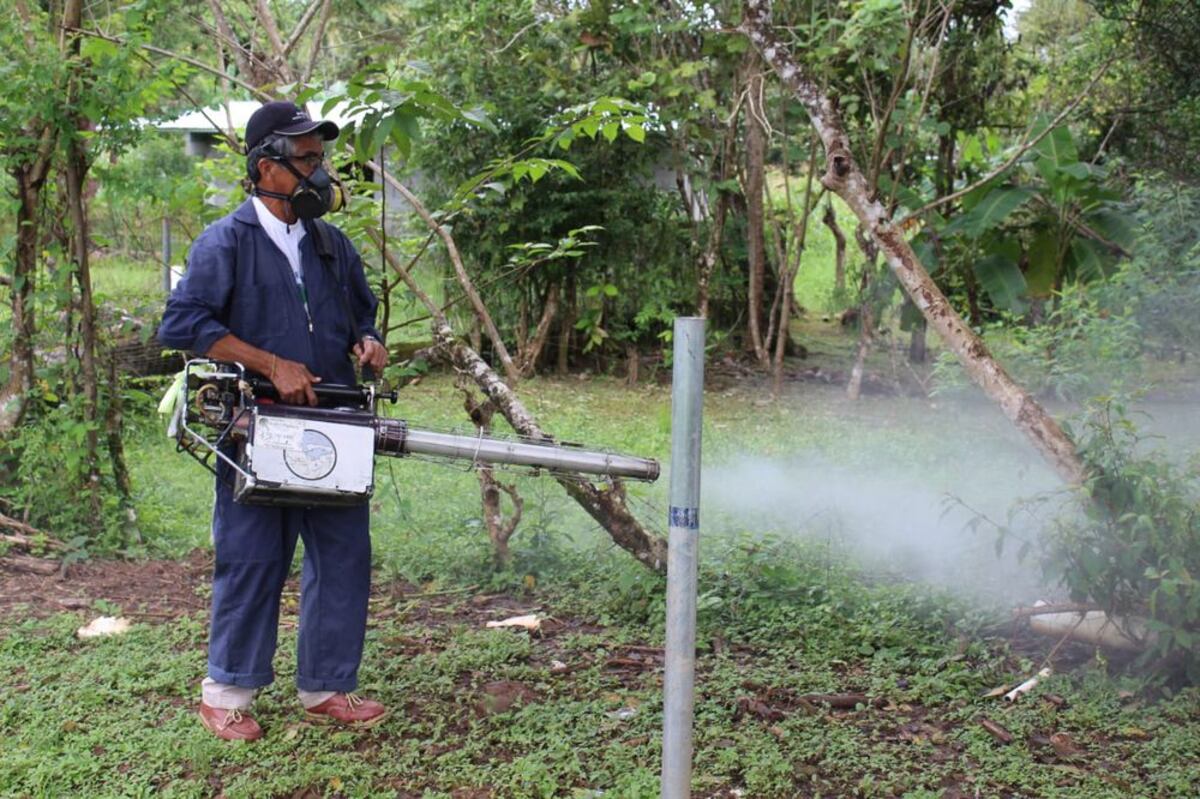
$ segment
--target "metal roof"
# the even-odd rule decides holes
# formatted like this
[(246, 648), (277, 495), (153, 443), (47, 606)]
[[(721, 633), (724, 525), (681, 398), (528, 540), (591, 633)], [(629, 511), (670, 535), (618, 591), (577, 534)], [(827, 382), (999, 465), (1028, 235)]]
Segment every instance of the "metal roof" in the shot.
[[(243, 131), (250, 117), (262, 104), (257, 101), (234, 100), (229, 102), (226, 106), (213, 106), (200, 110), (191, 110), (171, 120), (146, 121), (146, 126), (165, 131), (193, 132), (198, 133), (219, 133), (223, 127), (232, 123), (232, 127), (239, 131)], [(314, 120), (325, 119), (332, 121), (342, 128), (358, 116), (345, 113), (347, 104), (342, 102), (333, 107), (328, 114), (321, 114), (322, 102), (314, 101), (306, 104), (306, 109)]]

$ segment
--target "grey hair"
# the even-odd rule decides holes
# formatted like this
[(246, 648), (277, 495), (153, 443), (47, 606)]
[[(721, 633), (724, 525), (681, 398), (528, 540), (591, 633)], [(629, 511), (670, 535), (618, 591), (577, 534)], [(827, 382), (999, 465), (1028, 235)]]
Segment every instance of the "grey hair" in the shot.
[(261, 175), (258, 164), (261, 159), (269, 158), (273, 155), (289, 157), (295, 154), (295, 142), (292, 137), (281, 134), (271, 134), (266, 137), (247, 154), (247, 176), (251, 183), (256, 184), (261, 179)]

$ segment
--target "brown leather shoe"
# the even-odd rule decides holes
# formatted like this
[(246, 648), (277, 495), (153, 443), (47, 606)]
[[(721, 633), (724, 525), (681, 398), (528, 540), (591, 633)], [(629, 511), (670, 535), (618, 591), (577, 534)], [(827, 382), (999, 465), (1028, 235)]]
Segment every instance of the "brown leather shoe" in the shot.
[(323, 702), (306, 710), (306, 718), (317, 723), (336, 723), (356, 727), (368, 727), (383, 721), (389, 713), (384, 705), (376, 701), (362, 698), (353, 693), (337, 693)]
[(199, 708), (198, 715), (204, 727), (223, 740), (238, 740), (253, 741), (262, 737), (263, 731), (254, 718), (238, 709), (223, 709), (210, 707), (201, 701)]

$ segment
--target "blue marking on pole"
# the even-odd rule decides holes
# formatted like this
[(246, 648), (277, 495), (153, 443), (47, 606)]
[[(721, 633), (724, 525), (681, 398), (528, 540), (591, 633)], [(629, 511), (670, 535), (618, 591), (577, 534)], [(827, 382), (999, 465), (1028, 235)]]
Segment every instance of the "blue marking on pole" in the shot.
[(669, 526), (674, 527), (690, 530), (699, 530), (699, 513), (698, 508), (693, 508), (671, 506), (669, 509)]

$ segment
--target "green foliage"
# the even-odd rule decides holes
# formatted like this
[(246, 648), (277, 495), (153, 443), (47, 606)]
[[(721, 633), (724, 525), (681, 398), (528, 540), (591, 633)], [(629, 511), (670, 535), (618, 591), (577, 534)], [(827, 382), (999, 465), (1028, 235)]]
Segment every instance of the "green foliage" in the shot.
[(86, 441), (90, 427), (83, 419), (81, 400), (63, 401), (46, 391), (37, 398), (39, 409), (31, 412), (32, 418), (0, 446), (0, 499), (9, 511), (28, 515), (30, 524), (66, 542), (80, 554), (87, 550), (112, 551), (127, 543), (121, 527), (120, 505), (110, 468), (100, 472), (100, 517), (79, 487), (87, 484)]
[(1144, 616), (1150, 620), (1147, 626), (1150, 647), (1142, 659), (1169, 673), (1182, 673), (1190, 681), (1200, 680), (1200, 497), (1196, 490), (1200, 467), (1195, 462), (1183, 468), (1160, 453), (1146, 451), (1122, 403), (1102, 397), (1090, 406), (1079, 431), (1079, 452), (1092, 474), (1081, 489), (1083, 514), (1059, 519), (1041, 554), (1046, 572), (1062, 581), (1075, 600), (1095, 602), (1111, 614)]
[(1125, 267), (1131, 273), (1111, 282), (1102, 289), (1134, 307), (1140, 325), (1146, 337), (1146, 349), (1161, 357), (1183, 357), (1200, 351), (1200, 314), (1196, 313), (1200, 297), (1200, 233), (1193, 221), (1200, 216), (1200, 190), (1165, 178), (1161, 173), (1152, 173), (1138, 178), (1134, 196), (1138, 226), (1134, 260)]
[(200, 230), (200, 220), (195, 210), (203, 206), (204, 184), (198, 175), (198, 161), (183, 151), (177, 136), (144, 135), (140, 141), (117, 159), (97, 162), (92, 169), (100, 188), (90, 207), (91, 235), (94, 242), (107, 250), (128, 253), (152, 262), (161, 263), (161, 219), (167, 217), (173, 226), (173, 236), (190, 241)]
[[(943, 250), (943, 266), (968, 269), (996, 310), (1025, 314), (1030, 300), (1042, 299), (1070, 281), (1096, 282), (1115, 270), (1116, 255), (1132, 245), (1132, 220), (1126, 207), (1119, 202), (1120, 195), (1107, 185), (1107, 170), (1083, 160), (1070, 129), (1060, 125), (1039, 141), (1009, 181), (982, 186), (963, 198), (963, 212), (937, 230)], [(981, 169), (1008, 156), (1001, 152), (986, 158), (983, 145), (976, 139), (973, 147)], [(1049, 121), (1043, 118), (1039, 124), (1043, 130)]]
[[(1121, 293), (1073, 284), (1054, 297), (1055, 306), (1041, 325), (1022, 324), (1012, 317), (1005, 317), (985, 330), (984, 337), (994, 353), (1019, 383), (1031, 392), (1070, 401), (1080, 401), (1097, 393), (1131, 387), (1141, 374), (1143, 337), (1134, 307), (1123, 303)], [(943, 351), (934, 366), (935, 393), (943, 394), (962, 389), (966, 383), (961, 368), (952, 354)], [(1115, 280), (1136, 281), (1139, 276), (1136, 272), (1122, 271)]]

